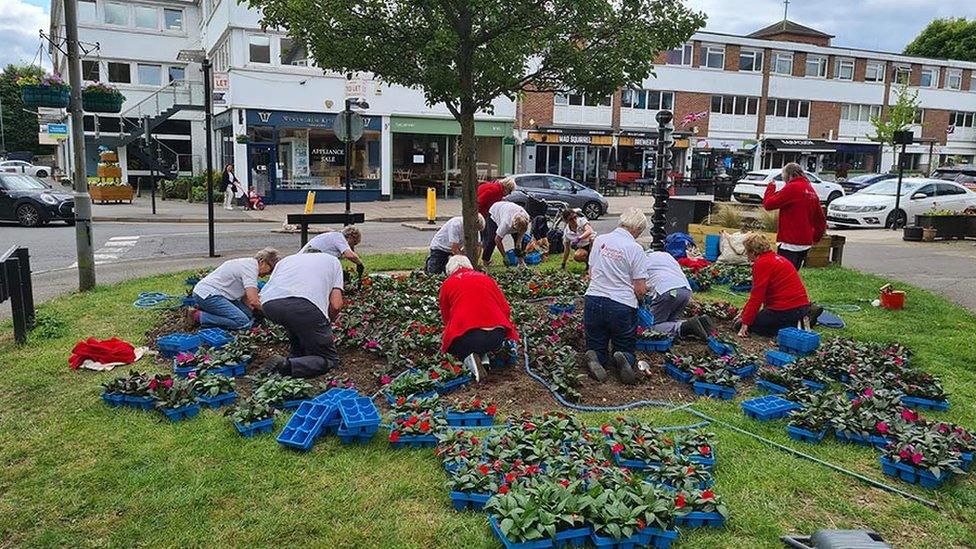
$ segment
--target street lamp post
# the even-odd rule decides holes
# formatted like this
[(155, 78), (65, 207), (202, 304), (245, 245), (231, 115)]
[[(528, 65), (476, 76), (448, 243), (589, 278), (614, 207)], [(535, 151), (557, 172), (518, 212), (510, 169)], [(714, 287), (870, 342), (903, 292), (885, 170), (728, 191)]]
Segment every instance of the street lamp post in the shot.
[(203, 76), (203, 86), (204, 90), (203, 106), (205, 114), (205, 138), (206, 160), (205, 164), (207, 185), (209, 257), (220, 257), (215, 252), (215, 243), (213, 185), (213, 146), (212, 139), (213, 107), (212, 78), (211, 74), (212, 68), (212, 63), (203, 50), (181, 50), (178, 54), (177, 59), (186, 62), (196, 62), (201, 64)]
[[(895, 207), (893, 212), (892, 229), (897, 230), (901, 228), (901, 217), (899, 213), (900, 209), (900, 201), (904, 169), (904, 163), (907, 144), (914, 142), (914, 134), (909, 130), (894, 131), (893, 138), (894, 144), (901, 144), (901, 151), (897, 159), (898, 165), (898, 173), (897, 186), (895, 200)], [(907, 215), (904, 223), (907, 223)]]
[(343, 125), (341, 138), (344, 142), (345, 166), (345, 220), (344, 225), (347, 226), (351, 224), (351, 171), (353, 143), (361, 137), (362, 131), (362, 123), (358, 124), (357, 128), (352, 127), (354, 126), (353, 108), (368, 109), (369, 107), (368, 103), (358, 98), (345, 98), (345, 108), (341, 115), (343, 118)]
[(657, 113), (656, 118), (659, 125), (656, 161), (656, 179), (654, 193), (654, 201), (651, 234), (652, 238), (651, 249), (658, 251), (663, 251), (667, 234), (666, 227), (666, 220), (669, 181), (672, 165), (673, 124), (672, 126), (673, 115), (670, 111), (662, 110)]

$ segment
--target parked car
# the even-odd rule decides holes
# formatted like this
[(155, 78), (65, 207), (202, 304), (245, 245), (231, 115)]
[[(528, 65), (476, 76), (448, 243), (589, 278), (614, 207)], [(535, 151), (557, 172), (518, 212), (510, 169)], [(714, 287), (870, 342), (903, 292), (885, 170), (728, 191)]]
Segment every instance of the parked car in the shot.
[(896, 179), (898, 174), (884, 173), (865, 173), (856, 175), (838, 183), (844, 190), (847, 195), (853, 194), (874, 184), (889, 179)]
[(20, 174), (0, 173), (0, 221), (15, 221), (26, 227), (33, 227), (55, 220), (63, 220), (69, 225), (74, 225), (74, 203), (72, 193), (54, 189), (43, 180), (33, 176)]
[(976, 191), (976, 166), (953, 166), (949, 167), (942, 167), (935, 170), (932, 175), (933, 178), (951, 181), (962, 185), (970, 189)]
[(527, 200), (526, 193), (531, 193), (534, 197), (545, 200), (566, 202), (572, 208), (581, 209), (588, 219), (595, 220), (607, 212), (609, 206), (607, 201), (601, 194), (594, 190), (570, 179), (558, 175), (539, 173), (513, 175), (516, 185), (516, 192), (511, 193), (506, 199), (524, 206)]
[[(781, 189), (785, 184), (782, 179), (782, 171), (778, 169), (751, 171), (737, 181), (733, 191), (733, 198), (735, 202), (754, 204), (761, 204), (767, 187), (769, 183), (775, 182), (777, 190)], [(844, 195), (844, 189), (837, 183), (824, 181), (814, 174), (809, 172), (804, 172), (822, 203), (828, 204)]]
[(837, 227), (902, 227), (917, 215), (933, 209), (956, 211), (960, 212), (972, 207), (976, 207), (976, 193), (956, 183), (928, 178), (904, 178), (902, 185), (898, 211), (894, 210), (898, 183), (896, 179), (890, 179), (875, 184), (855, 194), (835, 200), (828, 206), (827, 218), (829, 225)]
[(21, 160), (9, 160), (0, 162), (0, 173), (16, 173), (30, 175), (42, 178), (48, 178), (53, 172), (50, 166), (36, 166), (28, 162)]

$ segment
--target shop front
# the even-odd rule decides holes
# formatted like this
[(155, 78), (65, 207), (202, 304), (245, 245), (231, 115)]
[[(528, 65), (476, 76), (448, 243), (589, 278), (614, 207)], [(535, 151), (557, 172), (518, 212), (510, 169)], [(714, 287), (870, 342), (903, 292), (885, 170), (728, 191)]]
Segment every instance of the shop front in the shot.
[[(392, 116), (389, 121), (392, 138), (392, 187), (394, 196), (408, 196), (423, 193), (428, 188), (435, 188), (440, 195), (458, 194), (461, 184), (461, 173), (459, 163), (460, 126), (454, 119), (440, 119)], [(479, 182), (492, 180), (513, 172), (512, 122), (508, 121), (475, 121), (476, 148), (476, 171)]]
[(616, 162), (610, 166), (615, 172), (617, 181), (633, 181), (637, 179), (654, 178), (655, 163), (657, 152), (657, 133), (623, 131), (618, 135), (616, 153)]
[(879, 144), (867, 143), (853, 143), (833, 142), (837, 149), (834, 154), (825, 156), (823, 162), (823, 170), (837, 173), (846, 177), (848, 173), (856, 172), (871, 173), (876, 172), (880, 164), (881, 148)]
[(741, 178), (744, 174), (752, 169), (753, 164), (756, 141), (750, 140), (699, 138), (695, 143), (692, 151), (691, 178), (696, 181), (707, 180), (726, 180), (735, 181)]
[(599, 188), (600, 182), (608, 178), (613, 150), (614, 138), (610, 130), (573, 130), (560, 128), (542, 130), (529, 133), (529, 140), (535, 142), (534, 153), (535, 164), (533, 169), (537, 173), (547, 173), (560, 175), (594, 188)]
[(767, 169), (780, 168), (791, 162), (799, 163), (805, 170), (814, 173), (818, 173), (823, 170), (824, 158), (828, 155), (833, 155), (837, 150), (836, 145), (823, 140), (811, 139), (776, 139), (770, 138), (764, 140), (763, 145), (762, 166)]
[[(309, 191), (315, 191), (316, 202), (340, 202), (345, 200), (346, 172), (345, 144), (336, 137), (333, 131), (336, 113), (307, 113), (284, 111), (262, 111), (249, 109), (246, 113), (249, 183), (271, 203), (304, 203)], [(381, 166), (381, 117), (364, 115), (364, 130), (362, 138), (353, 145), (350, 161), (351, 175), (350, 180), (352, 201), (371, 201), (380, 198)]]

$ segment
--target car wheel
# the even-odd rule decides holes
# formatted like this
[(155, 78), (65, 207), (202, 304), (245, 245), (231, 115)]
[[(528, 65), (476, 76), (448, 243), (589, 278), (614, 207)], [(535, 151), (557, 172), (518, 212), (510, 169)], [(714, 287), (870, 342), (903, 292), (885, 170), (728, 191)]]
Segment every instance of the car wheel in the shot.
[(904, 210), (899, 209), (891, 212), (887, 217), (885, 224), (886, 228), (900, 229), (905, 227), (907, 223), (907, 215)]
[(35, 175), (39, 178), (47, 178), (49, 174), (46, 170), (38, 170)]
[(34, 205), (30, 204), (22, 204), (16, 211), (16, 217), (21, 226), (28, 227), (37, 227), (41, 222), (41, 218), (40, 213)]
[(583, 205), (582, 211), (588, 220), (595, 220), (599, 218), (603, 213), (602, 208), (599, 203), (591, 201)]
[(842, 193), (838, 192), (832, 192), (828, 197), (826, 203), (828, 205), (835, 200), (842, 197)]

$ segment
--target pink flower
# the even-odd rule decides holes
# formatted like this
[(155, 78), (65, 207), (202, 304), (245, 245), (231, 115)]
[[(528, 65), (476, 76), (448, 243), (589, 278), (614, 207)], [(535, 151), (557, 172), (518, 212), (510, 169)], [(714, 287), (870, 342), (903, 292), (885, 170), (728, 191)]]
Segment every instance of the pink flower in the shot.
[(624, 448), (621, 444), (617, 443), (611, 449), (613, 454), (618, 454), (622, 452)]
[(561, 337), (557, 336), (559, 335), (554, 333), (549, 335), (547, 339), (551, 344), (555, 344), (559, 342)]
[(876, 431), (882, 434), (887, 434), (889, 431), (889, 427), (886, 422), (881, 421), (883, 422), (878, 422), (875, 427)]
[(938, 431), (943, 434), (947, 433), (948, 431), (948, 425), (944, 423), (940, 423), (938, 427)]
[(695, 368), (693, 372), (696, 376), (703, 376), (705, 372), (704, 371), (702, 368), (698, 367), (699, 368)]
[(872, 388), (868, 387), (870, 388), (865, 389), (864, 393), (863, 394), (865, 397), (870, 398), (874, 396), (874, 392)]
[(902, 419), (909, 422), (914, 422), (918, 420), (918, 415), (915, 411), (908, 408), (904, 408), (901, 413)]
[(171, 388), (173, 384), (173, 380), (171, 379), (164, 379), (162, 382), (163, 387), (167, 388)]
[(392, 382), (392, 377), (388, 375), (384, 374), (380, 379), (381, 384), (386, 385)]
[(193, 371), (192, 371), (188, 373), (188, 378), (191, 379), (195, 379), (197, 376), (197, 372)]
[(911, 455), (911, 460), (914, 465), (918, 465), (923, 459), (923, 455), (920, 453), (916, 452)]
[(347, 336), (351, 338), (355, 338), (358, 332), (355, 328), (354, 328), (347, 331)]
[(368, 341), (367, 341), (365, 345), (366, 350), (367, 349), (375, 349), (379, 347), (379, 342), (376, 340), (372, 340), (372, 339)]
[(148, 388), (151, 390), (155, 390), (157, 386), (158, 385), (156, 380), (155, 379), (151, 379), (148, 385)]

